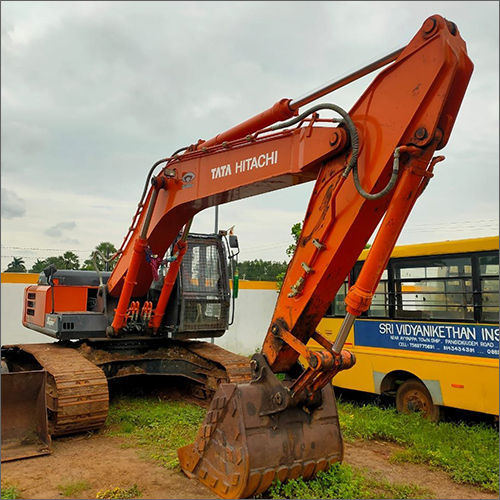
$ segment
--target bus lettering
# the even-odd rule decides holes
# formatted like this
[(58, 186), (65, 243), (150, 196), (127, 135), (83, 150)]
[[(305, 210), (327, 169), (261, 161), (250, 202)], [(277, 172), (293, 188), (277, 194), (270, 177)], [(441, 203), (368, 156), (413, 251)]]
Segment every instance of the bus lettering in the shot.
[(460, 354), (468, 356), (494, 357), (499, 345), (499, 327), (482, 325), (446, 324), (419, 322), (382, 321), (357, 319), (354, 326), (355, 340), (355, 345), (399, 349), (408, 349), (416, 351), (456, 354)]
[(481, 336), (483, 341), (489, 341), (489, 340), (498, 342), (499, 340), (499, 328), (487, 327), (481, 327)]
[(379, 330), (380, 334), (393, 334), (393, 324), (389, 323), (380, 323), (379, 328)]
[(465, 337), (468, 341), (472, 337), (475, 341), (476, 337), (476, 333), (473, 328), (464, 326), (458, 326), (450, 325), (446, 327), (448, 334), (448, 338), (459, 339), (459, 340)]

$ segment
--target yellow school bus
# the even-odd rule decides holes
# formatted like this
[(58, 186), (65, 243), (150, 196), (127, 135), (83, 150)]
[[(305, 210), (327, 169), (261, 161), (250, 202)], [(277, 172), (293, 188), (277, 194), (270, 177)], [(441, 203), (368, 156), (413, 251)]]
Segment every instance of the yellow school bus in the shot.
[[(498, 416), (499, 410), (499, 287), (499, 237), (482, 238), (400, 246), (395, 248), (377, 289), (370, 310), (356, 320), (344, 347), (356, 355), (356, 364), (352, 369), (339, 373), (334, 379), (334, 386), (377, 394), (396, 396), (396, 406), (401, 412), (420, 411), (429, 419), (437, 421), (443, 406), (481, 412)], [(331, 340), (335, 338), (345, 313), (344, 298), (349, 286), (354, 283), (368, 251), (365, 250), (346, 280), (317, 330)]]

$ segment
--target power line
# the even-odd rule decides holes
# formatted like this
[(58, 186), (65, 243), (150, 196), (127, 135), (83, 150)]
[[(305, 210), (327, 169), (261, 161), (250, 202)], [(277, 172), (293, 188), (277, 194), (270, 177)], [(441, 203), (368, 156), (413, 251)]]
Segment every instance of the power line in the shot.
[(9, 249), (24, 250), (45, 251), (65, 251), (63, 252), (69, 251), (73, 252), (84, 253), (91, 252), (92, 250), (67, 249), (49, 248), (26, 247), (14, 246), (1, 246), (1, 249)]

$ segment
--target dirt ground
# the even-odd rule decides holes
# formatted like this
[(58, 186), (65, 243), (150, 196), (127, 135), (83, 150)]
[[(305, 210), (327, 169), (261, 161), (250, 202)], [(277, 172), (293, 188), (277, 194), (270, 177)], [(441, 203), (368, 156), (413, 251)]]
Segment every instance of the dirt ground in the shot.
[[(217, 498), (206, 488), (195, 481), (189, 480), (179, 471), (166, 469), (149, 460), (144, 459), (135, 449), (122, 447), (123, 441), (119, 438), (98, 434), (53, 440), (53, 455), (5, 463), (1, 465), (2, 481), (17, 485), (24, 499), (50, 499), (64, 498), (58, 487), (73, 481), (86, 481), (89, 486), (73, 498), (94, 498), (99, 490), (117, 487), (128, 488), (136, 484), (141, 493), (141, 498), (172, 499), (208, 499)], [(389, 457), (398, 447), (392, 444), (377, 442), (359, 442), (346, 445), (344, 462), (382, 479), (405, 484), (413, 483), (432, 491), (435, 498), (446, 499), (493, 499), (498, 497), (473, 487), (457, 484), (450, 480), (446, 473), (434, 470), (422, 465), (390, 463)]]

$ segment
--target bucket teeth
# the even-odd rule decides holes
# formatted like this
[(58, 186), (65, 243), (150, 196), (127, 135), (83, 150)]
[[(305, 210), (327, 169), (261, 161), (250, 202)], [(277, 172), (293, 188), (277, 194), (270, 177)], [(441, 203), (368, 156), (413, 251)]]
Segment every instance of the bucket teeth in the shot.
[(214, 397), (194, 444), (178, 449), (178, 455), (182, 469), (190, 477), (195, 477), (222, 498), (246, 498), (266, 491), (276, 479), (283, 481), (300, 477), (309, 479), (335, 462), (342, 460), (343, 448), (333, 390), (332, 386), (326, 386), (322, 391), (323, 405), (309, 413), (298, 407), (292, 407), (271, 415), (261, 415), (259, 410), (263, 396), (262, 386), (254, 383), (242, 384), (222, 384)]

